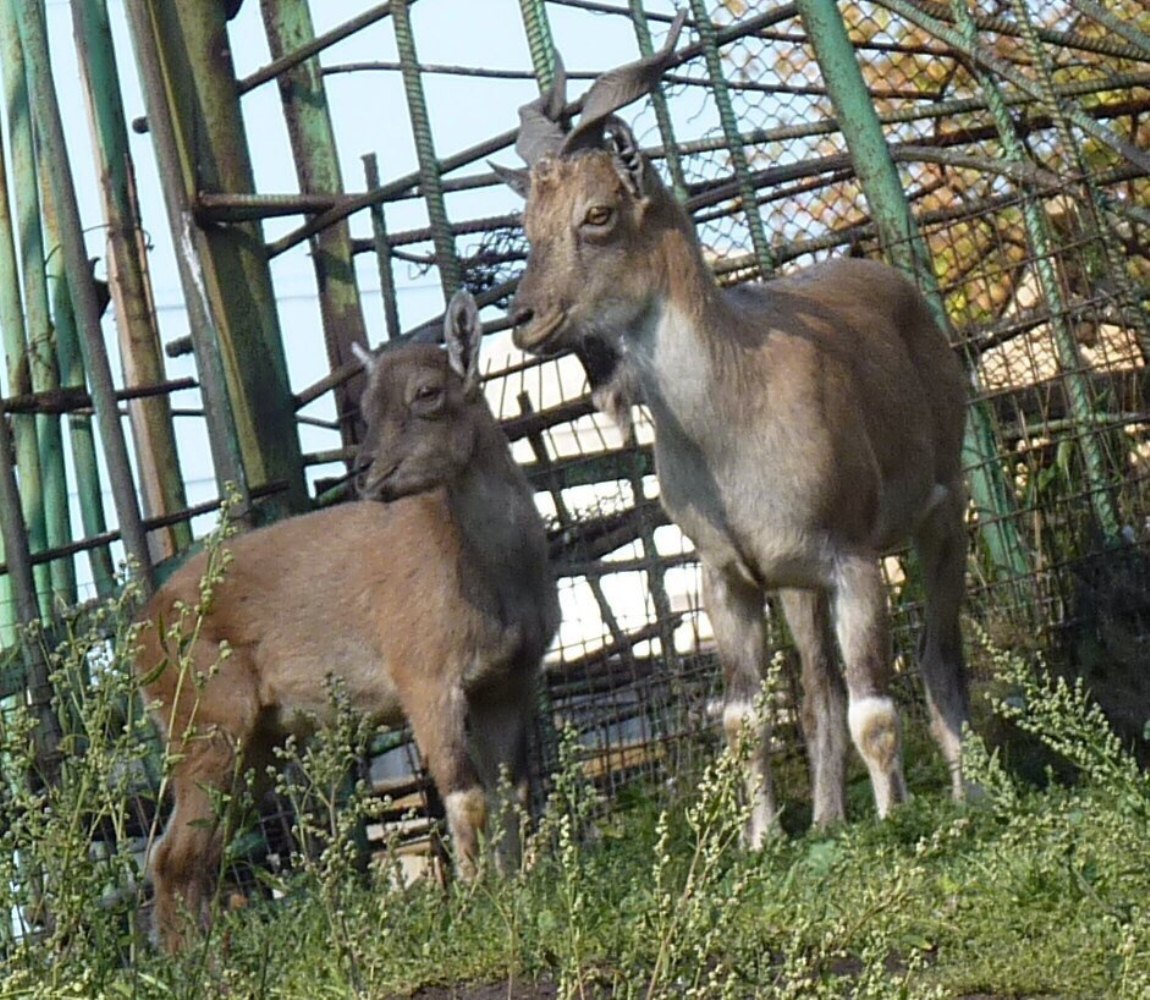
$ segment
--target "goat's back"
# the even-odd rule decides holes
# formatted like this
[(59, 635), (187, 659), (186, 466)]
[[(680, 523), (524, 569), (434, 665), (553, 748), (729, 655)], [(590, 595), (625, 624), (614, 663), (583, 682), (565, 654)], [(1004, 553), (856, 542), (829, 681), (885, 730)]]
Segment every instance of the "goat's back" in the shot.
[(904, 273), (885, 264), (866, 259), (839, 258), (763, 285), (772, 311), (810, 319), (825, 326), (828, 343), (842, 348), (850, 377), (861, 395), (859, 408), (869, 423), (880, 454), (884, 440), (893, 446), (899, 437), (898, 424), (925, 418), (937, 482), (949, 482), (961, 475), (961, 447), (967, 394), (966, 381), (960, 361), (935, 320), (926, 299)]
[[(214, 589), (191, 655), (196, 669), (207, 670), (217, 662), (224, 642), (232, 650), (199, 694), (170, 662), (147, 686), (148, 698), (159, 702), (180, 721), (195, 708), (197, 724), (225, 723), (232, 713), (269, 715), (288, 727), (300, 710), (325, 718), (330, 710), (326, 677), (339, 676), (357, 709), (382, 722), (396, 723), (402, 718), (399, 693), (405, 685), (469, 686), (473, 690), (504, 679), (508, 671), (534, 672), (551, 636), (543, 607), (509, 603), (467, 565), (459, 530), (451, 518), (443, 489), (388, 503), (358, 502), (292, 518), (226, 540), (230, 561)], [(184, 564), (150, 600), (140, 617), (154, 624), (143, 633), (135, 668), (145, 678), (164, 660), (175, 661), (176, 647), (162, 636), (163, 629), (178, 619), (177, 603), (196, 605), (208, 559), (202, 552)], [(545, 594), (552, 581), (539, 579), (537, 592)], [(530, 559), (518, 572), (531, 574)], [(184, 633), (196, 624), (189, 616)]]

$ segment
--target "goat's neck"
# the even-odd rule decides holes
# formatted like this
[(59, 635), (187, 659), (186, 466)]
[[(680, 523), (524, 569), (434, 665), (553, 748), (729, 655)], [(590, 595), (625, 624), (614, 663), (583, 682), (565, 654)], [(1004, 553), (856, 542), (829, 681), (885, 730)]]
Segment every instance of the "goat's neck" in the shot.
[(735, 317), (706, 265), (689, 223), (676, 207), (668, 206), (667, 222), (660, 230), (657, 251), (650, 259), (654, 268), (651, 297), (642, 321), (623, 333), (624, 354), (633, 366), (657, 424), (672, 411), (679, 424), (691, 424), (695, 413), (706, 423), (712, 425), (717, 383), (724, 367), (725, 332), (733, 328)]
[(477, 453), (462, 474), (447, 487), (448, 504), (470, 558), (486, 579), (527, 576), (534, 570), (533, 559), (545, 557), (544, 544), (536, 527), (537, 518), (531, 493), (522, 472), (508, 453), (501, 431), (494, 424), (481, 430)]

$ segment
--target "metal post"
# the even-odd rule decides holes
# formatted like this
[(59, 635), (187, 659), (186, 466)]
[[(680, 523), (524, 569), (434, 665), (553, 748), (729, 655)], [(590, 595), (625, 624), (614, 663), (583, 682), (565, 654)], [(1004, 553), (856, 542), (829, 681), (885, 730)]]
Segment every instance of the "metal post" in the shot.
[[(24, 267), (42, 268), (43, 254), (38, 229), (36, 235), (37, 256), (31, 263), (23, 252), (29, 190), (34, 201), (36, 187), (32, 132), (28, 111), (27, 83), (13, 0), (0, 0), (0, 61), (3, 65), (4, 90), (8, 114), (10, 156), (14, 173), (11, 187), (21, 193), (14, 216), (8, 196), (9, 182), (6, 163), (0, 155), (0, 287), (0, 323), (7, 363), (9, 392), (16, 395), (33, 391), (32, 370), (43, 366), (33, 364), (27, 338), (21, 283), (21, 271), (15, 248), (20, 244)], [(21, 489), (19, 495), (29, 551), (42, 553), (49, 546), (38, 435), (41, 428), (34, 414), (11, 416), (15, 460), (20, 473)], [(45, 615), (51, 611), (51, 578), (49, 566), (41, 563), (32, 573)], [(38, 225), (38, 202), (31, 219)], [(9, 562), (16, 560), (9, 548)]]
[[(314, 56), (279, 75), (278, 81), (301, 193), (344, 193), (335, 139), (318, 58)], [(355, 362), (351, 344), (368, 344), (357, 282), (349, 226), (345, 219), (311, 237), (311, 254), (316, 276), (329, 365), (333, 372)], [(307, 0), (262, 0), (261, 7), (273, 59), (278, 59), (314, 41), (315, 36)], [(363, 422), (359, 412), (359, 400), (366, 383), (359, 373), (333, 390), (343, 446), (357, 445), (363, 436)]]
[[(135, 181), (106, 0), (73, 0), (72, 9), (78, 57), (89, 105), (89, 114), (98, 158), (104, 209), (108, 224), (108, 256), (109, 284), (119, 332), (124, 381), (127, 387), (154, 385), (165, 381), (165, 369), (146, 256), (146, 240), (139, 215)], [(180, 512), (187, 504), (172, 422), (170, 402), (166, 394), (131, 400), (128, 405), (145, 510), (150, 517)], [(166, 558), (191, 543), (190, 524), (182, 521), (149, 534), (154, 561)]]
[(421, 192), (426, 204), (436, 257), (446, 300), (460, 287), (462, 280), (461, 270), (445, 205), (440, 166), (435, 151), (430, 122), (422, 86), (421, 74), (410, 17), (410, 0), (392, 0), (392, 16), (412, 130), (419, 166)]
[(275, 492), (260, 505), (272, 518), (305, 510), (308, 504), (290, 386), (263, 234), (258, 222), (241, 222), (200, 228), (192, 215), (198, 193), (251, 193), (255, 186), (239, 106), (223, 5), (195, 0), (125, 0), (157, 151), (165, 171), (170, 223), (187, 278), (195, 284), (194, 299), (211, 321), (205, 324), (203, 314), (193, 317), (193, 338), (202, 374), (214, 378), (215, 351), (224, 372), (247, 488), (275, 487)]
[(750, 171), (725, 77), (715, 29), (707, 11), (705, 0), (690, 0), (690, 6), (701, 40), (712, 91), (735, 177), (738, 183), (743, 212), (760, 272), (764, 278), (772, 274), (776, 263), (769, 245), (758, 207), (758, 199), (751, 180)]
[[(100, 468), (91, 416), (86, 413), (73, 413), (68, 416), (69, 435), (82, 528), (87, 538), (100, 537), (107, 532)], [(62, 254), (58, 253), (50, 257), (48, 269), (52, 300), (52, 314), (62, 386), (84, 389), (86, 382), (82, 352)], [(88, 549), (89, 563), (98, 596), (109, 597), (118, 589), (111, 552), (107, 544)], [(45, 236), (52, 245), (61, 246), (60, 229), (51, 188), (50, 184), (43, 187)]]
[(147, 546), (108, 360), (104, 351), (99, 310), (84, 245), (83, 228), (75, 197), (72, 173), (49, 62), (46, 31), (39, 4), (17, 4), (19, 28), (27, 62), (30, 105), (34, 112), (41, 153), (52, 162), (51, 179), (61, 226), (62, 250), (71, 296), (81, 328), (81, 344), (122, 536), (128, 554), (136, 563), (145, 591), (150, 591), (153, 579)]

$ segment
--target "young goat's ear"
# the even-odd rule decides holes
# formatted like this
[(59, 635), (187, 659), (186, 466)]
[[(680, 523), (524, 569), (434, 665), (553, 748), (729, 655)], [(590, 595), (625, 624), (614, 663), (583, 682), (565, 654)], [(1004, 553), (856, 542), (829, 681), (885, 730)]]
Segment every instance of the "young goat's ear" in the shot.
[(378, 363), (378, 355), (374, 352), (364, 347), (354, 340), (351, 344), (352, 351), (356, 358), (362, 363), (365, 373), (370, 376)]
[(465, 395), (470, 398), (479, 388), (479, 370), (478, 363), (482, 333), (476, 302), (470, 292), (461, 288), (451, 299), (444, 317), (444, 335), (450, 367), (463, 379)]
[(530, 170), (526, 168), (516, 168), (508, 167), (489, 160), (488, 164), (499, 178), (515, 192), (525, 199), (528, 197), (530, 189)]
[(646, 164), (631, 130), (620, 118), (611, 115), (605, 126), (608, 148), (613, 155), (617, 172), (637, 198), (645, 198), (646, 176)]

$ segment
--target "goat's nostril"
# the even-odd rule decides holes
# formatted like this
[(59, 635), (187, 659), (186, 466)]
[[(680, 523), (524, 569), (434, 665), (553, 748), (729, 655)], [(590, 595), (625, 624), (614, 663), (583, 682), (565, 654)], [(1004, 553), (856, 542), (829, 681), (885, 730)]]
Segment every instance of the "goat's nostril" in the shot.
[(528, 324), (535, 316), (534, 310), (529, 307), (519, 307), (513, 309), (512, 318), (512, 324), (516, 327)]

